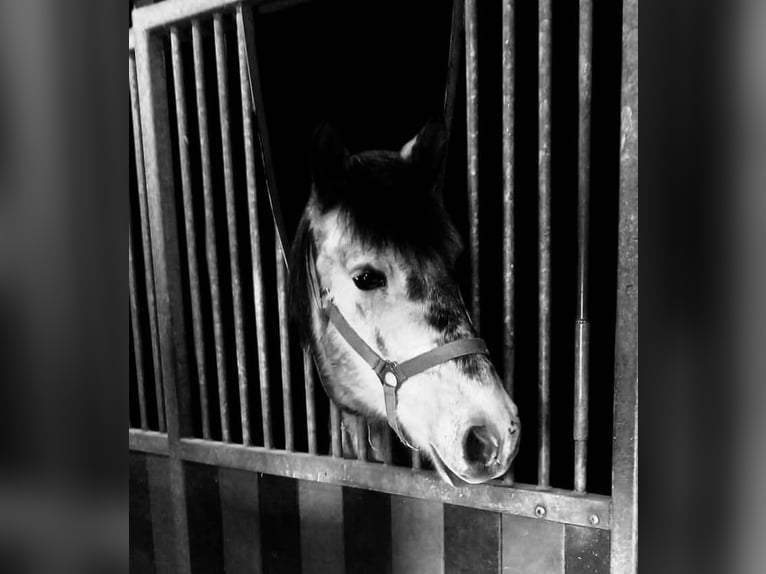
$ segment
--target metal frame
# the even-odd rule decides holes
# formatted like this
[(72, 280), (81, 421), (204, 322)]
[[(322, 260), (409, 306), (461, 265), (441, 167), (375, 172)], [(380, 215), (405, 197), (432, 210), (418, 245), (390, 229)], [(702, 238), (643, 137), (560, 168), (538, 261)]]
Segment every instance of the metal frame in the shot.
[[(637, 0), (623, 1), (623, 52), (619, 232), (612, 497), (585, 493), (585, 472), (587, 428), (587, 237), (592, 0), (580, 0), (580, 140), (578, 306), (575, 395), (575, 491), (563, 491), (549, 487), (550, 457), (548, 427), (549, 384), (550, 222), (550, 0), (541, 0), (539, 10), (540, 85), (539, 90), (540, 296), (539, 485), (507, 484), (499, 481), (458, 490), (444, 485), (432, 471), (420, 470), (420, 460), (414, 456), (412, 469), (367, 462), (364, 449), (359, 449), (360, 460), (342, 459), (339, 409), (331, 404), (331, 455), (316, 455), (315, 412), (307, 406), (309, 454), (292, 452), (293, 438), (289, 436), (286, 450), (254, 446), (246, 435), (243, 445), (192, 438), (190, 364), (186, 346), (186, 332), (176, 210), (185, 208), (175, 203), (167, 86), (162, 43), (156, 31), (171, 32), (174, 68), (181, 65), (177, 25), (190, 22), (194, 41), (196, 74), (201, 66), (199, 17), (211, 17), (218, 23), (216, 37), (220, 45), (220, 12), (235, 12), (246, 152), (249, 197), (252, 209), (256, 192), (254, 174), (256, 141), (260, 143), (261, 159), (270, 171), (270, 151), (259, 84), (252, 24), (242, 4), (269, 11), (290, 7), (307, 0), (170, 0), (133, 10), (134, 29), (129, 32), (130, 71), (137, 153), (142, 205), (142, 244), (147, 265), (146, 289), (157, 317), (150, 335), (157, 338), (160, 412), (166, 414), (167, 434), (146, 429), (146, 406), (142, 404), (141, 429), (129, 429), (129, 450), (168, 457), (175, 536), (175, 571), (190, 571), (184, 463), (190, 461), (385, 492), (611, 531), (610, 571), (635, 573), (637, 561), (637, 259), (638, 255), (637, 156)], [(478, 122), (476, 1), (455, 1), (445, 110), (448, 126), (451, 121), (463, 20), (465, 24), (470, 240), (472, 283), (471, 303), (478, 323)], [(514, 0), (503, 0), (503, 198), (505, 229), (503, 240), (504, 319), (507, 327), (504, 348), (505, 385), (512, 392), (514, 333), (513, 329), (514, 89)], [(280, 319), (283, 315), (284, 249), (279, 208), (276, 204), (276, 256), (280, 277)], [(284, 397), (290, 397), (290, 372), (285, 370), (286, 329), (279, 336)], [(314, 386), (312, 358), (304, 357), (304, 382), (309, 392)], [(176, 106), (185, 121), (185, 95), (178, 90), (179, 76), (170, 76), (176, 83)], [(188, 200), (188, 166), (182, 166), (184, 199)], [(257, 228), (252, 237), (252, 252), (261, 256)], [(131, 265), (131, 295), (139, 284)], [(258, 331), (259, 352), (265, 341), (265, 331)], [(224, 418), (224, 441), (228, 441), (228, 415)], [(200, 349), (194, 316), (195, 352)], [(267, 185), (274, 186), (273, 173), (267, 173)], [(248, 413), (242, 412), (243, 427), (249, 424)], [(197, 105), (204, 98), (197, 85)], [(187, 127), (178, 125), (180, 137)], [(286, 424), (292, 413), (284, 412)]]

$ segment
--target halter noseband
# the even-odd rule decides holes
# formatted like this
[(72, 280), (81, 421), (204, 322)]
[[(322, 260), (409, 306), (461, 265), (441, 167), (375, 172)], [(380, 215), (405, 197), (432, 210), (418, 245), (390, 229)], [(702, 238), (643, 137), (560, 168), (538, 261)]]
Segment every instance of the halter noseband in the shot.
[(412, 447), (401, 432), (396, 415), (398, 390), (408, 379), (433, 367), (455, 358), (473, 354), (490, 354), (483, 339), (475, 338), (460, 339), (437, 347), (400, 363), (386, 360), (366, 343), (347, 321), (333, 301), (329, 297), (323, 309), (330, 320), (344, 339), (373, 370), (383, 386), (388, 423), (405, 445)]

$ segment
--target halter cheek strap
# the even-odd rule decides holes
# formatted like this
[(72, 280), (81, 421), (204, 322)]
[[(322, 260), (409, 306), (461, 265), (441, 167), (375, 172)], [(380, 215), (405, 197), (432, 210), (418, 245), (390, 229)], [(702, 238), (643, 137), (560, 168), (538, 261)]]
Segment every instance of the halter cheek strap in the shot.
[(325, 306), (325, 312), (343, 338), (373, 370), (383, 386), (387, 420), (402, 442), (411, 448), (413, 448), (405, 438), (399, 426), (396, 414), (398, 390), (406, 380), (431, 368), (455, 358), (473, 354), (489, 354), (485, 342), (478, 338), (468, 338), (454, 341), (440, 346), (400, 363), (384, 359), (364, 341), (348, 322), (332, 300), (328, 300)]

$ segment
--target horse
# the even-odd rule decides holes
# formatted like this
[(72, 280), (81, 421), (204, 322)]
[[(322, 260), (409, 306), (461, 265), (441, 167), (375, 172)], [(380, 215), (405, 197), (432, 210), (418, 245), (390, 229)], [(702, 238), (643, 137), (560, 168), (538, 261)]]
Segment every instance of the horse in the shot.
[(303, 346), (313, 351), (324, 390), (349, 421), (360, 415), (372, 423), (388, 422), (404, 445), (424, 453), (445, 482), (454, 486), (480, 483), (505, 475), (519, 447), (520, 427), (517, 407), (504, 389), (482, 339), (478, 339), (458, 287), (454, 268), (463, 244), (448, 214), (436, 183), (446, 151), (447, 137), (443, 121), (430, 121), (398, 151), (370, 150), (352, 154), (346, 149), (338, 130), (326, 122), (315, 129), (311, 154), (311, 187), (290, 254), (289, 305)]

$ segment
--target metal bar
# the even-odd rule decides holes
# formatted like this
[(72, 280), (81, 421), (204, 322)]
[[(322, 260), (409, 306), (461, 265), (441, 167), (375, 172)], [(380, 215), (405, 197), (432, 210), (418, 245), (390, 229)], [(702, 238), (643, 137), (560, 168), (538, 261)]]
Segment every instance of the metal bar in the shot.
[(462, 38), (464, 22), (464, 10), (461, 0), (453, 0), (451, 19), (451, 23), (450, 42), (447, 73), (443, 105), (448, 139), (451, 133), (452, 123), (454, 116), (454, 105), (457, 88), (458, 79), (460, 74), (460, 60), (462, 44)]
[[(450, 140), (454, 116), (455, 99), (460, 71), (460, 61), (463, 39), (463, 26), (464, 8), (462, 0), (453, 0), (452, 7), (450, 35), (450, 42), (443, 107), (444, 119), (448, 143)], [(439, 193), (443, 192), (443, 187), (448, 163), (445, 158), (441, 164), (436, 187)]]
[[(261, 160), (265, 170), (267, 193), (278, 238), (284, 255), (288, 254), (290, 246), (288, 242), (280, 204), (270, 142), (260, 78), (252, 12), (244, 6), (240, 6), (237, 11), (238, 24), (242, 26), (244, 37), (245, 58), (247, 62), (249, 78), (250, 96), (257, 123), (257, 135), (260, 140), (260, 146)], [(285, 265), (287, 261), (285, 256)]]
[(134, 352), (136, 363), (136, 376), (139, 405), (139, 412), (141, 429), (148, 430), (145, 390), (143, 350), (143, 338), (141, 333), (140, 318), (137, 300), (137, 290), (135, 274), (135, 265), (133, 253), (132, 236), (131, 228), (129, 226), (129, 296), (131, 323), (134, 347)]
[(308, 448), (309, 454), (317, 454), (316, 412), (314, 400), (314, 386), (313, 361), (309, 351), (303, 350), (303, 365), (306, 403), (306, 413)]
[[(243, 0), (164, 0), (163, 2), (159, 2), (133, 10), (133, 29), (137, 31), (154, 29), (180, 23), (212, 14), (225, 12), (240, 5)], [(297, 3), (283, 0), (249, 0), (248, 4), (253, 7), (264, 7), (273, 12), (283, 8), (288, 8)], [(269, 7), (270, 3), (275, 6)]]
[(291, 372), (290, 365), (290, 345), (288, 329), (288, 319), (286, 277), (286, 268), (276, 229), (275, 230), (275, 249), (277, 276), (278, 308), (282, 388), (283, 396), (283, 410), (285, 441), (285, 449), (294, 450)]
[(230, 427), (228, 409), (228, 400), (226, 388), (227, 376), (226, 355), (222, 319), (214, 207), (210, 155), (210, 149), (205, 81), (204, 57), (200, 22), (192, 21), (193, 53), (201, 162), (205, 219), (205, 244), (208, 275), (210, 287), (214, 337), (216, 354), (216, 364), (219, 406), (222, 434), (222, 441), (230, 442)]
[(515, 69), (514, 50), (515, 27), (514, 0), (503, 0), (502, 11), (502, 42), (503, 46), (502, 61), (502, 69), (503, 109), (502, 113), (503, 131), (503, 221), (504, 225), (503, 232), (504, 334), (504, 385), (509, 394), (513, 395), (514, 343), (514, 309), (513, 305), (514, 283), (514, 223), (513, 219), (514, 207), (514, 78)]
[(380, 445), (382, 452), (384, 465), (385, 464), (390, 466), (393, 462), (392, 441), (391, 430), (387, 425), (383, 427), (381, 435), (381, 445)]
[(364, 461), (368, 460), (368, 428), (366, 419), (360, 415), (356, 415), (356, 421), (355, 446), (356, 448), (358, 460)]
[[(235, 340), (243, 444), (248, 445), (252, 444), (250, 432), (248, 384), (244, 334), (244, 320), (242, 308), (242, 296), (237, 228), (231, 137), (230, 132), (228, 77), (225, 40), (223, 26), (223, 15), (214, 14), (214, 37), (217, 77), (218, 96), (223, 162), (225, 199), (227, 218), (228, 242), (232, 287), (232, 295), (234, 316)], [(271, 446), (270, 436), (264, 435), (265, 446)], [(248, 172), (248, 189), (251, 185), (250, 176)], [(262, 345), (259, 337), (258, 346)]]
[(422, 467), (422, 460), (419, 452), (415, 451), (411, 451), (411, 463), (412, 469), (416, 470), (420, 470)]
[(592, 35), (593, 5), (592, 0), (581, 0), (579, 16), (579, 85), (578, 148), (578, 220), (577, 311), (575, 346), (575, 392), (573, 437), (575, 449), (574, 486), (576, 492), (585, 492), (587, 484), (588, 395), (589, 367), (589, 324), (587, 314), (589, 224), (590, 184), (591, 98), (592, 74)]
[(638, 404), (638, 91), (638, 0), (626, 0), (623, 6), (623, 35), (620, 159), (618, 278), (615, 354), (614, 425), (612, 489), (613, 511), (614, 516), (611, 537), (610, 572), (635, 573), (637, 569), (637, 470), (638, 436), (637, 416)]
[(333, 457), (342, 457), (341, 427), (340, 412), (338, 407), (330, 400), (330, 420), (331, 442), (331, 453)]
[(141, 237), (144, 265), (144, 274), (151, 343), (156, 403), (158, 418), (158, 429), (162, 432), (166, 432), (162, 374), (160, 360), (154, 274), (146, 188), (146, 180), (140, 107), (135, 56), (129, 56), (129, 79), (131, 106), (131, 115), (133, 124), (135, 161), (136, 165)]
[(539, 206), (538, 210), (539, 232), (538, 260), (539, 266), (538, 282), (539, 286), (539, 326), (538, 435), (538, 485), (549, 486), (550, 480), (550, 398), (549, 394), (550, 362), (550, 305), (551, 287), (550, 242), (551, 228), (550, 224), (551, 202), (550, 175), (550, 112), (551, 90), (551, 0), (539, 0), (538, 23), (539, 87), (538, 99), (539, 113), (538, 123), (539, 137), (539, 162), (538, 166)]
[(472, 321), (476, 331), (480, 333), (479, 240), (478, 152), (479, 110), (478, 75), (477, 0), (465, 0), (466, 87), (467, 147), (467, 179), (469, 218), (469, 245), (471, 272), (471, 307)]
[(174, 26), (170, 31), (172, 62), (179, 150), (187, 256), (191, 302), (193, 334), (199, 391), (203, 438), (210, 439), (210, 428), (207, 395), (206, 363), (204, 346), (202, 317), (197, 256), (197, 242), (195, 228), (191, 176), (191, 167), (189, 155), (189, 142), (183, 62), (178, 29)]
[[(514, 294), (514, 206), (514, 118), (515, 95), (514, 91), (515, 61), (515, 0), (503, 0), (502, 9), (502, 77), (503, 103), (502, 119), (503, 127), (503, 265), (503, 343), (504, 387), (508, 394), (513, 397), (515, 354)], [(510, 483), (514, 480), (512, 467), (504, 477), (505, 482)]]
[(167, 434), (147, 430), (129, 429), (129, 450), (147, 453), (167, 456), (169, 452), (169, 444)]
[(137, 76), (140, 98), (142, 136), (146, 165), (146, 182), (152, 241), (154, 273), (158, 295), (157, 302), (162, 363), (169, 446), (170, 496), (175, 537), (175, 571), (184, 572), (191, 571), (184, 468), (179, 452), (180, 438), (191, 434), (191, 402), (186, 344), (186, 332), (177, 222), (166, 80), (162, 39), (143, 33), (136, 38), (136, 51)]
[(434, 471), (413, 471), (407, 468), (392, 466), (382, 472), (379, 464), (347, 459), (271, 450), (262, 448), (210, 442), (199, 439), (183, 439), (182, 444), (182, 455), (185, 460), (299, 479), (373, 490), (386, 493), (517, 515), (526, 517), (609, 530), (611, 522), (609, 497), (591, 494), (581, 495), (558, 489), (541, 490), (532, 485), (517, 484), (510, 487), (495, 483), (473, 485), (469, 488), (456, 489), (443, 482)]
[(244, 143), (245, 149), (248, 208), (249, 213), (253, 291), (256, 325), (256, 332), (261, 404), (261, 415), (264, 440), (264, 446), (268, 447), (272, 445), (271, 413), (269, 393), (270, 378), (267, 351), (267, 340), (261, 252), (261, 245), (256, 182), (255, 139), (253, 124), (253, 113), (244, 30), (242, 7), (236, 13), (238, 55)]

